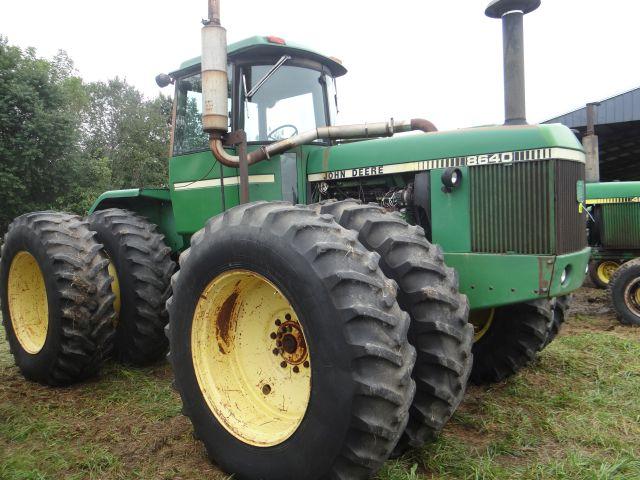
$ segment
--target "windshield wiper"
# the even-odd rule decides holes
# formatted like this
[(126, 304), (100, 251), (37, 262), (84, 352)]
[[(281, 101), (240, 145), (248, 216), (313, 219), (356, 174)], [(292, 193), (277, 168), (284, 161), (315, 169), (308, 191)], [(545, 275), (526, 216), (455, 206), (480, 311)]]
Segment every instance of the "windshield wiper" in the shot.
[(250, 100), (271, 76), (287, 61), (291, 59), (291, 56), (287, 55), (283, 55), (273, 67), (265, 74), (249, 92), (246, 92), (246, 81), (245, 84), (245, 99)]

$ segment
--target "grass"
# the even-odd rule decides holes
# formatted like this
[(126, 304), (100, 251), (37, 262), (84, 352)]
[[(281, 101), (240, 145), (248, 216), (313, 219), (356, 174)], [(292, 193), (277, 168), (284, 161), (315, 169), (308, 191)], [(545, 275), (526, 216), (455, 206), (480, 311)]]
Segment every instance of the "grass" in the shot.
[[(470, 387), (464, 402), (437, 442), (397, 460), (388, 462), (378, 476), (379, 480), (454, 479), (640, 479), (640, 329), (619, 326), (606, 307), (601, 292), (585, 288), (578, 296), (575, 309), (563, 332), (541, 355), (534, 365), (506, 382), (488, 387)], [(15, 367), (4, 339), (0, 337), (0, 479), (163, 479), (228, 478), (207, 461), (202, 446), (193, 440), (189, 423), (180, 413), (180, 400), (170, 387), (171, 372), (166, 364), (140, 370), (109, 365), (99, 380), (66, 389), (52, 389), (25, 382)], [(592, 296), (598, 297), (594, 303), (587, 300)]]

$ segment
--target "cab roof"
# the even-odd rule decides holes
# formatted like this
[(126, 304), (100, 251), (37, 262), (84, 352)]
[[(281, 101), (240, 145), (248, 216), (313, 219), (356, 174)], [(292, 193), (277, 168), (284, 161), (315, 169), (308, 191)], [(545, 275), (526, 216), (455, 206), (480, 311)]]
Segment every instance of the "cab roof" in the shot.
[[(228, 45), (228, 55), (230, 60), (239, 59), (245, 54), (250, 55), (280, 56), (287, 54), (316, 61), (328, 67), (334, 77), (338, 77), (347, 73), (346, 69), (337, 59), (323, 55), (315, 51), (296, 43), (282, 40), (280, 38), (267, 36), (254, 36)], [(172, 76), (190, 68), (200, 64), (201, 58), (202, 57), (198, 56), (183, 62), (177, 70), (171, 73)]]

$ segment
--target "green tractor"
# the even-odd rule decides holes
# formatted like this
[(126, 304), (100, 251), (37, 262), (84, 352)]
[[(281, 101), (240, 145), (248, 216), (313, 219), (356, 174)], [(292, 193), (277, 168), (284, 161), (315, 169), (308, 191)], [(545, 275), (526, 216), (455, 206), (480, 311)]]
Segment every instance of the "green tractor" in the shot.
[(590, 278), (598, 288), (609, 288), (613, 306), (621, 322), (625, 324), (640, 324), (640, 249), (640, 182), (605, 182), (603, 183), (588, 183), (586, 187), (586, 204), (589, 209), (589, 243), (592, 247), (592, 256), (589, 265)]
[(391, 455), (422, 444), (437, 435), (461, 401), (469, 378), (476, 383), (501, 381), (532, 361), (554, 336), (564, 317), (567, 296), (583, 283), (589, 256), (584, 225), (584, 152), (572, 132), (562, 125), (526, 125), (524, 114), (522, 16), (538, 6), (539, 0), (493, 1), (485, 13), (504, 22), (507, 125), (438, 132), (431, 122), (419, 119), (334, 127), (336, 106), (335, 79), (347, 73), (340, 61), (276, 37), (255, 37), (227, 46), (216, 0), (211, 0), (203, 32), (203, 56), (184, 62), (177, 71), (156, 77), (160, 86), (175, 85), (169, 186), (106, 192), (97, 199), (86, 218), (55, 212), (38, 212), (17, 217), (6, 234), (0, 267), (0, 289), (5, 327), (15, 361), (27, 378), (51, 385), (69, 384), (96, 373), (108, 355), (137, 366), (155, 361), (168, 350), (183, 408), (212, 459), (224, 470), (243, 478), (367, 478)]

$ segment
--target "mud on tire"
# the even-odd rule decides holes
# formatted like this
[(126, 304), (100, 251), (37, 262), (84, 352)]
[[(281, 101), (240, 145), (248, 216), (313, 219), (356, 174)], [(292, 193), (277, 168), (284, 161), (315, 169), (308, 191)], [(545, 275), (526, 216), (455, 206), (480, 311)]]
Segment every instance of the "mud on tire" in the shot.
[(118, 314), (114, 350), (114, 357), (121, 362), (136, 365), (146, 365), (164, 357), (169, 346), (164, 330), (168, 322), (168, 315), (165, 304), (170, 295), (170, 279), (175, 270), (175, 264), (170, 257), (171, 249), (164, 243), (164, 236), (157, 231), (157, 226), (133, 212), (121, 209), (112, 208), (94, 212), (88, 218), (91, 230), (95, 231), (97, 240), (103, 244), (105, 252), (115, 267), (120, 291), (120, 308)]
[[(330, 215), (319, 215), (309, 208), (282, 202), (260, 202), (235, 207), (212, 219), (192, 237), (191, 247), (180, 256), (180, 271), (173, 276), (173, 296), (168, 303), (170, 356), (185, 413), (192, 421), (197, 439), (203, 441), (209, 455), (222, 469), (243, 479), (272, 478), (321, 479), (364, 479), (373, 474), (388, 457), (405, 428), (415, 388), (411, 375), (416, 350), (407, 343), (408, 315), (401, 311), (396, 301), (397, 285), (383, 275), (378, 266), (379, 256), (366, 250), (358, 241), (355, 234), (340, 227)], [(255, 272), (279, 289), (290, 303), (304, 329), (311, 361), (310, 398), (300, 424), (290, 436), (276, 445), (264, 447), (250, 445), (237, 437), (214, 415), (204, 399), (194, 366), (191, 327), (198, 302), (206, 288), (230, 270)]]
[[(30, 380), (49, 385), (67, 385), (95, 375), (111, 352), (114, 333), (113, 323), (115, 316), (110, 278), (107, 271), (108, 261), (83, 218), (70, 214), (48, 211), (24, 214), (12, 222), (5, 237), (0, 264), (0, 286), (3, 321), (11, 352), (23, 375)], [(35, 333), (36, 325), (40, 325), (39, 333)]]
[(467, 322), (468, 304), (466, 297), (458, 292), (457, 273), (445, 265), (441, 249), (429, 243), (422, 228), (410, 225), (397, 214), (393, 214), (376, 205), (364, 205), (356, 200), (322, 202), (314, 207), (320, 212), (331, 214), (339, 224), (346, 228), (357, 232), (359, 241), (368, 249), (381, 255), (380, 267), (387, 277), (397, 282), (399, 287), (398, 302), (401, 308), (410, 315), (409, 341), (417, 350), (417, 359), (412, 375), (416, 383), (416, 395), (411, 407), (408, 425), (394, 453), (398, 454), (410, 447), (418, 447), (428, 441), (432, 441), (450, 418), (463, 398), (472, 364), (473, 327)]

